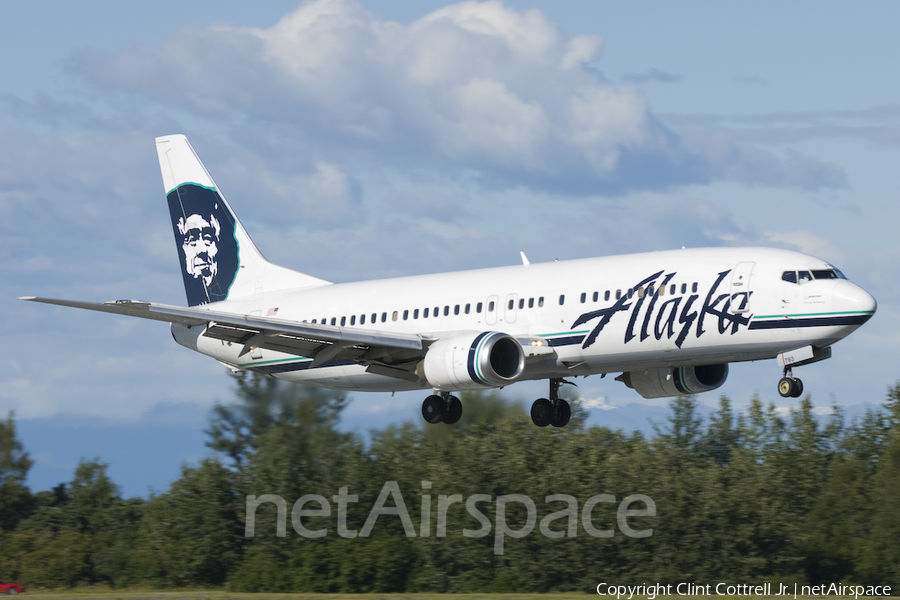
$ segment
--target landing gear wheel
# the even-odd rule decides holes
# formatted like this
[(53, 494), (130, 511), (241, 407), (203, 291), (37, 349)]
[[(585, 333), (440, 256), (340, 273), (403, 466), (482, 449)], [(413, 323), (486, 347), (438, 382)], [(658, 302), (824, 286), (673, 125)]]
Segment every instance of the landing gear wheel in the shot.
[(558, 400), (555, 406), (554, 405), (553, 417), (549, 423), (555, 427), (565, 427), (569, 422), (571, 414), (571, 408), (568, 402), (564, 400)]
[(441, 422), (445, 415), (447, 408), (446, 403), (442, 397), (438, 395), (431, 395), (424, 400), (422, 406), (422, 414), (425, 421), (431, 424), (435, 424)]
[(793, 382), (793, 378), (788, 377), (784, 377), (779, 380), (778, 386), (778, 391), (781, 396), (786, 398), (791, 397), (795, 387)]
[(540, 427), (545, 427), (550, 424), (554, 414), (554, 408), (552, 403), (546, 399), (538, 399), (533, 404), (531, 410), (531, 417), (534, 424)]
[(449, 425), (452, 425), (458, 422), (462, 414), (462, 405), (460, 400), (454, 396), (450, 396), (449, 400), (446, 404), (446, 414), (442, 417), (442, 422)]
[(803, 386), (802, 381), (798, 378), (793, 378), (792, 376), (793, 389), (790, 395), (791, 397), (796, 398), (801, 396), (803, 392)]

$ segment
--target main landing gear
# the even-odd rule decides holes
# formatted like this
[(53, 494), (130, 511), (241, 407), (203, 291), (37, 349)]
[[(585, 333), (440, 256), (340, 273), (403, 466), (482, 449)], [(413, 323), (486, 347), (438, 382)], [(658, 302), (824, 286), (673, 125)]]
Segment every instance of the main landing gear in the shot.
[(531, 409), (531, 417), (534, 424), (540, 427), (545, 427), (550, 424), (556, 427), (563, 427), (567, 425), (570, 419), (571, 413), (571, 408), (567, 401), (559, 398), (559, 389), (563, 384), (576, 385), (573, 383), (559, 378), (549, 379), (550, 383), (549, 399), (539, 399), (534, 402)]
[(441, 393), (429, 396), (423, 401), (422, 410), (423, 417), (429, 424), (443, 423), (452, 425), (458, 422), (462, 413), (462, 405), (459, 399), (448, 392), (439, 392)]
[(778, 384), (778, 392), (783, 397), (791, 397), (795, 398), (800, 397), (803, 391), (803, 385), (801, 380), (792, 376), (792, 369), (787, 365), (784, 369), (784, 375), (780, 380)]

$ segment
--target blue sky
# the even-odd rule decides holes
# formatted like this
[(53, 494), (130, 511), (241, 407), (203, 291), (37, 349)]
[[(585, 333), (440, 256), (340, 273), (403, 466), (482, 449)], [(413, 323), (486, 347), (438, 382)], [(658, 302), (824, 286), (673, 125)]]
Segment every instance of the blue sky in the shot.
[[(230, 381), (220, 365), (173, 344), (166, 326), (14, 301), (21, 294), (96, 300), (134, 298), (184, 304), (153, 140), (159, 134), (186, 133), (262, 251), (275, 262), (337, 282), (518, 263), (520, 249), (534, 262), (692, 246), (761, 245), (803, 250), (832, 262), (879, 299), (879, 312), (866, 326), (834, 348), (834, 359), (798, 370), (817, 405), (880, 402), (899, 374), (895, 350), (900, 342), (896, 223), (900, 222), (900, 74), (895, 67), (900, 4), (876, 1), (861, 7), (834, 2), (757, 3), (575, 2), (446, 3), (442, 2), (209, 2), (136, 4), (37, 2), (0, 4), (0, 141), (0, 242), (4, 342), (0, 351), (0, 414), (14, 409), (27, 449), (36, 460), (31, 484), (40, 489), (70, 478), (78, 457), (101, 457), (129, 495), (165, 488), (183, 462), (201, 458), (208, 407), (231, 397)], [(344, 421), (351, 429), (418, 417), (419, 393), (355, 396)], [(734, 366), (722, 391), (742, 407), (754, 392), (787, 407), (773, 390), (780, 373), (773, 361)], [(640, 398), (612, 379), (588, 378), (579, 387), (599, 424), (609, 413), (598, 407), (623, 406)], [(512, 385), (505, 393), (529, 401), (544, 391), (543, 384)], [(714, 405), (718, 392), (700, 398)]]

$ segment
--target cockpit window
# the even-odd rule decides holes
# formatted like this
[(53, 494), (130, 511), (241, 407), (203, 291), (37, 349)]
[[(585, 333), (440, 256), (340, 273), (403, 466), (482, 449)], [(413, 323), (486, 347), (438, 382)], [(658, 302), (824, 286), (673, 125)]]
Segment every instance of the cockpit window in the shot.
[(826, 270), (812, 270), (813, 277), (817, 280), (822, 279), (846, 279), (840, 272), (835, 269), (828, 269)]
[(788, 282), (796, 284), (797, 280), (796, 271), (785, 271), (782, 275), (782, 280)]
[(806, 283), (812, 280), (812, 274), (808, 271), (798, 271), (798, 282), (801, 284)]

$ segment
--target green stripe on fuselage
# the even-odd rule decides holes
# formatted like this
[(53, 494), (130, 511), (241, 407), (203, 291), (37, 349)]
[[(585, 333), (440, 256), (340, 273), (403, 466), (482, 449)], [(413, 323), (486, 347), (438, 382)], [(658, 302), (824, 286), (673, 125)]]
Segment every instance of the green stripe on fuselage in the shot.
[(820, 317), (844, 315), (857, 315), (874, 314), (874, 311), (845, 311), (843, 312), (806, 313), (794, 314), (762, 315), (753, 316), (753, 320), (768, 319), (798, 318), (803, 317)]

